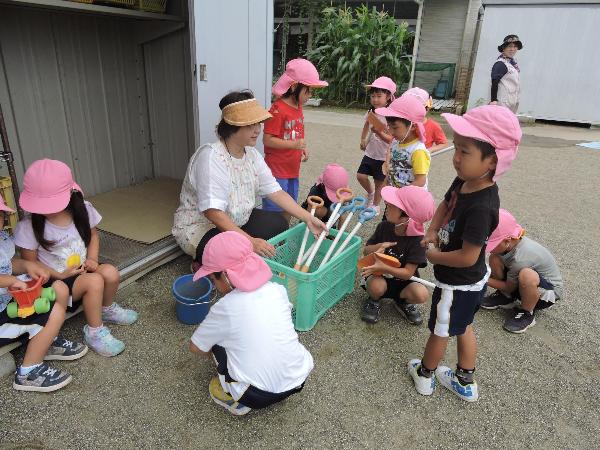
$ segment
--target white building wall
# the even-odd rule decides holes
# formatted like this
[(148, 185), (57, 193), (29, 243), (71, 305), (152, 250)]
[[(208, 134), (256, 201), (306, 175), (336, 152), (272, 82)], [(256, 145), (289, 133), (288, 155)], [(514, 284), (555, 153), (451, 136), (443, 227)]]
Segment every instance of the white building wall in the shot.
[(486, 5), (469, 100), (469, 108), (489, 102), (491, 82), (490, 78), (491, 68), (498, 55), (497, 47), (507, 34), (518, 34), (525, 47), (516, 55), (521, 71), (521, 95), (518, 114), (541, 119), (600, 124), (600, 25), (600, 2), (593, 4), (549, 4)]

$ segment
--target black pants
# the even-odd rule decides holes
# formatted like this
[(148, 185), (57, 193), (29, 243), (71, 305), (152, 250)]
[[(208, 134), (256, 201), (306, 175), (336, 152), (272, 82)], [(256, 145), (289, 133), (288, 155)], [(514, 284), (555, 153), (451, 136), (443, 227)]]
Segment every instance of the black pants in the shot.
[[(257, 238), (268, 240), (287, 230), (289, 226), (282, 214), (278, 212), (266, 211), (259, 209), (254, 209), (251, 214), (247, 223), (240, 228), (251, 236)], [(195, 260), (201, 263), (204, 249), (209, 240), (222, 232), (216, 228), (212, 228), (202, 237), (196, 249), (196, 255)]]
[[(280, 393), (273, 393), (262, 390), (251, 385), (248, 387), (238, 402), (245, 406), (254, 409), (259, 409), (264, 408), (281, 401), (290, 396), (302, 390), (304, 386), (304, 382), (302, 385), (296, 388)], [(227, 367), (227, 357), (225, 349), (222, 346), (214, 345), (211, 350), (217, 362), (217, 372), (225, 377), (225, 380), (229, 383), (237, 381), (230, 377)]]

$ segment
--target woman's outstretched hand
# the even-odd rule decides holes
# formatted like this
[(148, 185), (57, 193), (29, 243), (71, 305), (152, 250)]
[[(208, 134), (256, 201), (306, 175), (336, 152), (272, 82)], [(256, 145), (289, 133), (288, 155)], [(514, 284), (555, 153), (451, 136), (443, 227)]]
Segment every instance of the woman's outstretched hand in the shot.
[(327, 227), (325, 223), (324, 223), (318, 218), (311, 215), (309, 215), (305, 222), (310, 231), (314, 234), (312, 235), (318, 236), (321, 232), (326, 231), (327, 231)]
[(254, 252), (263, 257), (271, 257), (275, 256), (275, 250), (274, 246), (267, 242), (266, 240), (258, 238), (252, 238), (251, 240), (253, 247)]

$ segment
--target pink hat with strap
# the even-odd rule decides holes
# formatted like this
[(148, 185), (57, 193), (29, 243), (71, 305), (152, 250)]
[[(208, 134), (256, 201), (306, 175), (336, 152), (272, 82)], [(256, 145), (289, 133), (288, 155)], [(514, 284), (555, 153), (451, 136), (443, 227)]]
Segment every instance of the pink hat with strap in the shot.
[(27, 212), (39, 214), (50, 214), (57, 213), (64, 210), (69, 203), (73, 189), (82, 193), (81, 187), (73, 180), (71, 169), (64, 163), (60, 161), (48, 159), (36, 160), (29, 166), (24, 175), (23, 182), (23, 191), (20, 196), (19, 201), (20, 206)]
[(393, 100), (395, 99), (395, 95), (397, 88), (396, 84), (391, 78), (384, 76), (380, 76), (372, 83), (364, 86), (367, 88), (377, 88), (386, 90), (391, 93), (391, 99)]
[(327, 82), (319, 79), (319, 75), (317, 70), (311, 62), (305, 59), (298, 58), (289, 61), (286, 65), (286, 70), (281, 76), (272, 88), (272, 91), (275, 96), (281, 96), (286, 93), (291, 86), (295, 83), (300, 83), (310, 87), (323, 87), (328, 86)]
[(394, 117), (406, 119), (413, 123), (417, 126), (419, 133), (419, 137), (422, 142), (425, 142), (425, 129), (423, 124), (426, 114), (425, 108), (420, 100), (416, 97), (412, 95), (403, 95), (394, 101), (387, 107), (375, 109), (375, 113), (387, 117)]
[(233, 286), (241, 291), (248, 292), (256, 290), (270, 280), (272, 276), (271, 270), (264, 260), (255, 253), (249, 239), (236, 231), (226, 231), (215, 236), (209, 240), (204, 249), (202, 256), (202, 266), (193, 276), (194, 281), (211, 273), (218, 272), (225, 272)]
[(488, 239), (486, 247), (486, 252), (489, 253), (495, 249), (504, 239), (510, 238), (519, 239), (525, 234), (525, 229), (521, 227), (511, 213), (504, 209), (500, 208), (499, 211), (499, 223)]
[(424, 89), (418, 87), (414, 87), (408, 90), (402, 95), (411, 95), (417, 97), (427, 109), (432, 107), (432, 99), (429, 93)]
[(511, 166), (518, 153), (518, 146), (523, 135), (516, 115), (504, 106), (494, 105), (484, 105), (470, 110), (462, 116), (446, 113), (441, 114), (456, 134), (489, 143), (496, 149), (497, 163), (493, 180), (497, 181)]
[(348, 188), (349, 176), (345, 168), (335, 163), (332, 163), (327, 165), (318, 179), (316, 183), (325, 185), (326, 194), (330, 201), (337, 202), (338, 200), (336, 192), (339, 188)]
[(406, 236), (420, 236), (424, 235), (424, 224), (432, 219), (435, 212), (435, 203), (432, 194), (424, 188), (412, 185), (409, 185), (401, 188), (397, 188), (390, 186), (384, 187), (381, 192), (382, 197), (386, 202), (396, 206), (406, 213), (410, 219), (406, 231)]

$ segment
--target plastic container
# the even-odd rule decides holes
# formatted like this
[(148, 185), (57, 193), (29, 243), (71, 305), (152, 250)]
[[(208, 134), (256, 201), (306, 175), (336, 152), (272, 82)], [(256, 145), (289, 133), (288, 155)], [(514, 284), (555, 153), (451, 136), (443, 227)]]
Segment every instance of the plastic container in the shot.
[(173, 284), (172, 291), (176, 301), (176, 314), (179, 321), (185, 324), (192, 325), (196, 325), (202, 322), (208, 313), (210, 306), (214, 289), (213, 285), (209, 278), (204, 277), (195, 282), (193, 280), (193, 274), (189, 274), (177, 278)]
[[(294, 307), (292, 314), (295, 327), (297, 331), (307, 331), (312, 329), (321, 317), (347, 294), (353, 291), (355, 283), (355, 277), (361, 241), (360, 237), (354, 236), (341, 254), (328, 261), (323, 267), (319, 266), (333, 240), (328, 239), (324, 240), (311, 266), (312, 272), (303, 273), (293, 268), (299, 251), (305, 228), (305, 224), (301, 223), (268, 241), (276, 247), (276, 254), (274, 258), (265, 258), (273, 273), (272, 281), (285, 286), (290, 300)], [(306, 249), (313, 243), (314, 237), (310, 234)], [(344, 233), (340, 241), (342, 242), (349, 233)], [(335, 236), (338, 230), (332, 230), (331, 234)]]

